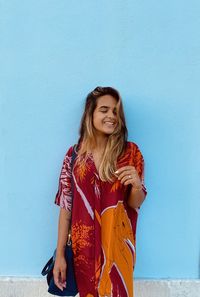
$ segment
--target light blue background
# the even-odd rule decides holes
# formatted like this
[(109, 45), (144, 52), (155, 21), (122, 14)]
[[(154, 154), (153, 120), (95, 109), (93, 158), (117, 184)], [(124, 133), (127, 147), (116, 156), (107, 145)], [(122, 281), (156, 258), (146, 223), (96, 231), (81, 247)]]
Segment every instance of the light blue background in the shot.
[(200, 2), (193, 0), (189, 1), (175, 0), (162, 1), (150, 0), (133, 1), (129, 0), (88, 1), (47, 0), (11, 1), (0, 1), (0, 128), (0, 202), (0, 232), (1, 236), (0, 255), (0, 275), (27, 276), (39, 276), (42, 267), (51, 254), (56, 244), (58, 209), (53, 203), (58, 184), (58, 179), (64, 155), (69, 146), (76, 142), (85, 97), (96, 85), (113, 86), (119, 90), (123, 98), (129, 132), (129, 139), (138, 143), (146, 162), (146, 185), (148, 189), (148, 196), (140, 211), (137, 234), (137, 258), (135, 278), (199, 278), (200, 233), (200, 189), (199, 185), (200, 167), (200, 141), (199, 137), (200, 117), (200, 91), (199, 87), (200, 67)]

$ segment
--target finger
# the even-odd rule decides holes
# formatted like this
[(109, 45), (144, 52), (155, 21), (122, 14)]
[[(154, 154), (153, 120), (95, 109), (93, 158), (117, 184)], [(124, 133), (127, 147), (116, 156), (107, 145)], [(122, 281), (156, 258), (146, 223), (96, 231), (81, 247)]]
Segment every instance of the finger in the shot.
[(135, 171), (131, 170), (128, 170), (123, 172), (118, 176), (119, 181), (120, 180), (122, 180), (125, 176), (129, 176), (129, 178), (133, 177), (134, 179), (135, 175)]
[(134, 168), (135, 170), (135, 167), (133, 166), (124, 166), (120, 168), (115, 171), (115, 172), (118, 176), (121, 172), (128, 170), (130, 170)]
[(66, 270), (61, 270), (61, 281), (64, 286), (66, 283)]
[(122, 173), (118, 176), (118, 181), (119, 179), (122, 183), (122, 179), (131, 175), (131, 172), (127, 171)]
[(124, 186), (126, 186), (130, 184), (130, 185), (134, 186), (134, 181), (132, 179), (128, 179), (124, 182)]
[(63, 291), (63, 287), (61, 283), (60, 282), (60, 275), (58, 271), (53, 271), (54, 281), (55, 285), (61, 290)]
[(132, 175), (126, 175), (121, 179), (121, 183), (124, 184), (127, 180), (129, 185), (129, 183), (133, 183), (134, 180)]

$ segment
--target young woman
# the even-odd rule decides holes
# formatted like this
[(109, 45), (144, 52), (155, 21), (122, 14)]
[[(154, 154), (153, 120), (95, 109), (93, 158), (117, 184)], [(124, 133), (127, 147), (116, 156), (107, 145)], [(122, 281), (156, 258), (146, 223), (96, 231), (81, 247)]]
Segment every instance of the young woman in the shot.
[[(127, 131), (121, 98), (117, 90), (110, 87), (96, 87), (86, 98), (85, 110), (81, 121), (80, 136), (76, 150), (77, 154), (72, 171), (70, 166), (73, 148), (71, 146), (65, 156), (59, 180), (59, 189), (56, 196), (55, 203), (60, 206), (60, 211), (58, 233), (57, 254), (54, 269), (54, 279), (57, 286), (62, 290), (66, 285), (66, 264), (64, 256), (65, 247), (69, 230), (69, 223), (71, 218), (72, 247), (74, 254), (74, 262), (76, 279), (80, 297), (95, 297), (99, 296), (128, 297), (133, 297), (133, 272), (135, 261), (135, 238), (138, 210), (145, 198), (146, 194), (143, 175), (144, 163), (142, 155), (138, 147), (135, 143), (127, 141)], [(71, 209), (72, 196), (71, 179), (73, 177), (73, 209)]]

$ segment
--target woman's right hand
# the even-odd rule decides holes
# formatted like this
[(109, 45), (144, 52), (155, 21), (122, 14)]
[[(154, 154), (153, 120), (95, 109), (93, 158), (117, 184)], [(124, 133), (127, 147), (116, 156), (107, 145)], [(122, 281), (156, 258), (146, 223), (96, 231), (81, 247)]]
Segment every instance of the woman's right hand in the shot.
[(59, 289), (63, 291), (63, 288), (66, 288), (66, 274), (67, 264), (64, 256), (60, 256), (62, 257), (56, 257), (53, 271), (53, 275), (55, 284)]

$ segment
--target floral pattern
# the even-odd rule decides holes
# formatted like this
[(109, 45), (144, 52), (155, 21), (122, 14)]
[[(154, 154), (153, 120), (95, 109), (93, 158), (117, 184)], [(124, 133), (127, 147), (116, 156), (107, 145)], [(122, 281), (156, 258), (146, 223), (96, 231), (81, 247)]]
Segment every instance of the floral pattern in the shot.
[[(72, 155), (73, 147), (71, 147), (66, 154), (63, 163), (60, 176), (58, 190), (55, 201), (56, 204), (70, 211), (72, 207), (72, 191), (71, 180), (73, 177), (73, 198), (72, 221), (72, 246), (74, 254), (74, 259), (75, 271), (80, 297), (101, 297), (105, 296), (122, 297), (133, 297), (133, 271), (135, 263), (135, 238), (138, 213), (138, 209), (131, 209), (127, 204), (127, 199), (129, 191), (129, 187), (123, 185), (117, 180), (112, 183), (101, 181), (97, 171), (91, 153), (85, 161), (77, 156), (72, 172), (70, 163)], [(143, 186), (143, 190), (146, 196), (146, 189), (144, 183), (144, 162), (143, 157), (137, 145), (131, 142), (127, 142), (126, 150), (117, 163), (118, 168), (128, 165), (135, 166)]]

